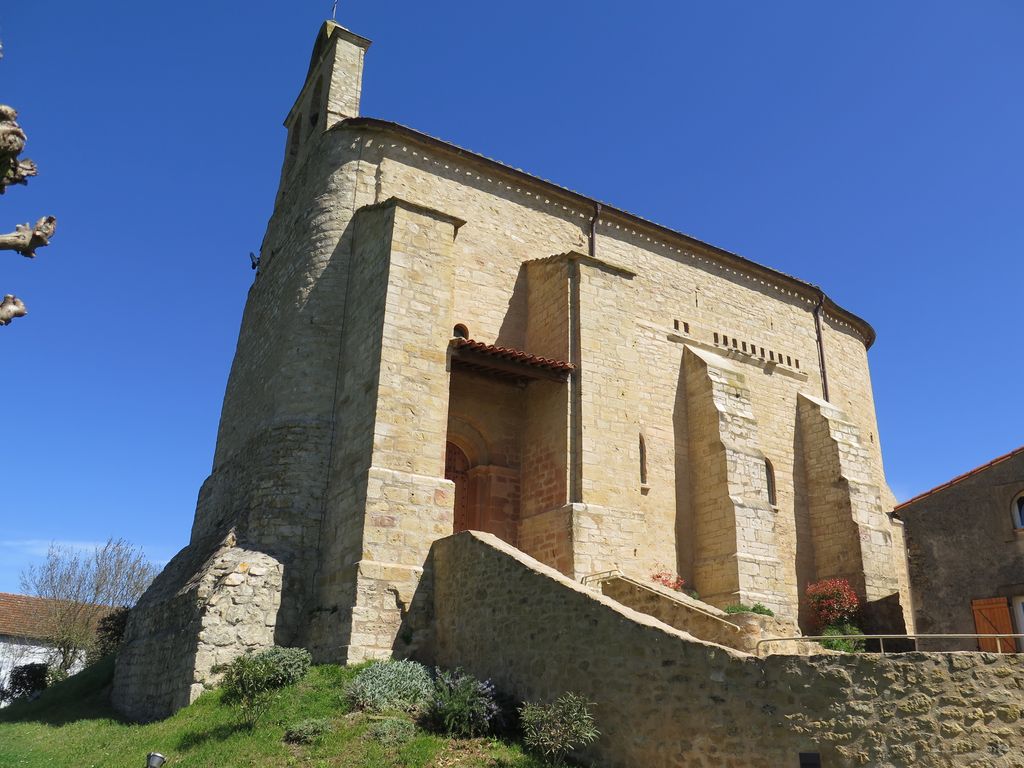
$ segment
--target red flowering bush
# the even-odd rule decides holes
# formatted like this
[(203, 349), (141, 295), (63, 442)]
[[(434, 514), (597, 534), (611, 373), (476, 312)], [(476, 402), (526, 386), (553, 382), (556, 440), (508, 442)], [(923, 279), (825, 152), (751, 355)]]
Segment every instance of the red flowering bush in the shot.
[(805, 593), (808, 600), (816, 630), (836, 625), (853, 623), (859, 611), (859, 599), (847, 580), (840, 578), (831, 578), (809, 584)]
[(681, 577), (669, 570), (661, 570), (651, 574), (651, 579), (655, 582), (677, 591), (683, 591), (685, 586), (685, 580)]

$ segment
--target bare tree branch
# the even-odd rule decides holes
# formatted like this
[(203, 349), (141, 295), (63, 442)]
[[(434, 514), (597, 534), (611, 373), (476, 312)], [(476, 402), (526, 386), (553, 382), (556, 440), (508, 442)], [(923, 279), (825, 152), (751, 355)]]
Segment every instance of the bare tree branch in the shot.
[(27, 315), (27, 309), (24, 303), (20, 299), (10, 294), (6, 294), (0, 302), (0, 326), (8, 325), (13, 319)]
[(15, 233), (0, 234), (0, 250), (13, 250), (28, 258), (34, 258), (36, 248), (43, 247), (48, 244), (56, 229), (56, 218), (52, 216), (44, 216), (37, 221), (34, 227), (27, 223), (23, 225), (17, 225)]
[(33, 565), (21, 574), (21, 584), (24, 592), (48, 599), (47, 638), (54, 649), (54, 663), (67, 672), (83, 652), (89, 651), (96, 642), (95, 632), (97, 621), (114, 608), (132, 606), (155, 576), (157, 569), (147, 561), (141, 550), (121, 539), (110, 539), (89, 554), (68, 547), (51, 544), (45, 561), (40, 565)]
[(38, 171), (34, 161), (27, 159), (22, 159), (8, 164), (4, 171), (4, 176), (0, 181), (0, 194), (3, 194), (8, 186), (19, 185), (24, 185), (28, 183), (28, 178), (37, 175)]
[(8, 186), (16, 184), (26, 184), (28, 177), (37, 175), (37, 168), (31, 160), (26, 159), (22, 160), (18, 157), (23, 150), (28, 137), (16, 121), (17, 113), (13, 108), (7, 105), (0, 105), (0, 194), (3, 194)]

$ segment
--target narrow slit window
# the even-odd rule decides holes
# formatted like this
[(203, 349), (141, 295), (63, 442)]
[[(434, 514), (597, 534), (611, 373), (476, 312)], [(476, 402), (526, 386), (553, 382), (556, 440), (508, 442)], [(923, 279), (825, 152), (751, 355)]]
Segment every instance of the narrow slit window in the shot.
[(776, 485), (774, 469), (772, 463), (766, 457), (765, 464), (768, 499), (771, 506), (777, 506), (777, 502)]
[(640, 433), (639, 438), (640, 477), (641, 486), (645, 486), (648, 485), (648, 477), (647, 454), (646, 442), (644, 436)]

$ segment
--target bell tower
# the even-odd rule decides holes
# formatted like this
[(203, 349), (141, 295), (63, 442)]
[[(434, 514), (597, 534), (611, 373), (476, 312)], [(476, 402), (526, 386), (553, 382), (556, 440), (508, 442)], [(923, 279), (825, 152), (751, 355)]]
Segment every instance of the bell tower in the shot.
[(317, 36), (304, 84), (284, 122), (288, 132), (282, 179), (282, 187), (305, 153), (305, 149), (313, 138), (342, 120), (359, 115), (364, 56), (372, 42), (329, 20), (324, 22)]

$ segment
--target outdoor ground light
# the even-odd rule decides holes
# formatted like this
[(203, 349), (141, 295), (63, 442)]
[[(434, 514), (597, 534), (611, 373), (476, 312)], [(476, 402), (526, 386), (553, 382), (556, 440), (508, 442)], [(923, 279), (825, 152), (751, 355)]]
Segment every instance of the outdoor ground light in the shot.
[(147, 756), (147, 761), (146, 768), (160, 768), (166, 763), (166, 759), (162, 754), (155, 752), (150, 752)]

